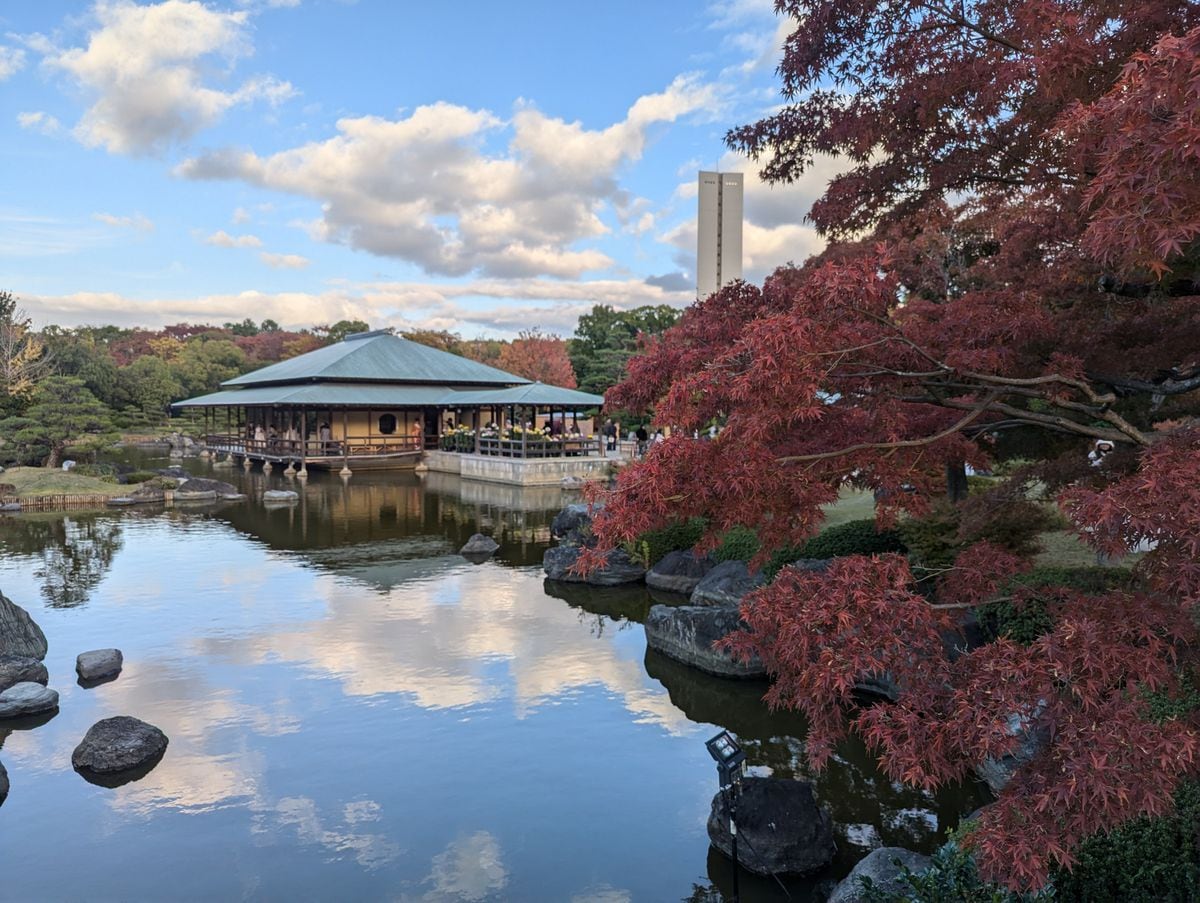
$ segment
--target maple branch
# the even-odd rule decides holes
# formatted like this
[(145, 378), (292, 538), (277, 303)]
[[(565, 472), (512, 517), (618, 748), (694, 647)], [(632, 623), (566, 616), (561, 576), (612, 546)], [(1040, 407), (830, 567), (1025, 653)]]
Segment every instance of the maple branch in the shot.
[(986, 28), (981, 24), (970, 21), (966, 17), (930, 3), (921, 2), (916, 5), (930, 12), (942, 16), (950, 22), (976, 34), (984, 39), (1001, 45), (1019, 54), (1027, 54), (1026, 48)]
[(931, 444), (954, 434), (975, 420), (987, 410), (987, 406), (994, 400), (994, 396), (990, 396), (987, 400), (950, 427), (934, 435), (918, 439), (902, 440), (884, 443), (859, 443), (835, 451), (780, 457), (775, 459), (778, 464), (785, 464), (821, 460), (841, 456), (862, 450), (888, 450), (901, 448), (918, 447)]
[(1173, 374), (1160, 381), (1155, 381), (1101, 374), (1088, 374), (1095, 381), (1110, 386), (1115, 390), (1129, 390), (1126, 394), (1145, 393), (1160, 395), (1178, 395), (1200, 389), (1200, 371), (1190, 376), (1181, 379)]

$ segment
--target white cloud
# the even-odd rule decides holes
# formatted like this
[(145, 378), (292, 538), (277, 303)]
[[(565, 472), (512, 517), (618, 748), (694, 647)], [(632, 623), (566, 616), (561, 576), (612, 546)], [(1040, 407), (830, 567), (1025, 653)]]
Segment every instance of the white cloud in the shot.
[(152, 232), (155, 228), (154, 223), (141, 213), (136, 213), (130, 216), (118, 216), (101, 212), (92, 214), (93, 219), (115, 228), (125, 228), (143, 232)]
[(219, 12), (192, 0), (170, 0), (147, 6), (110, 0), (100, 0), (93, 10), (99, 26), (90, 33), (87, 48), (47, 48), (45, 38), (38, 41), (45, 49), (44, 66), (66, 73), (93, 101), (73, 131), (79, 140), (89, 146), (101, 146), (114, 153), (137, 154), (155, 153), (188, 139), (217, 120), (233, 106), (261, 99), (275, 105), (295, 93), (291, 85), (269, 76), (257, 76), (228, 91), (205, 83), (212, 68), (212, 56), (230, 63), (252, 51), (246, 33), (247, 12)]
[(239, 206), (234, 211), (231, 217), (231, 221), (236, 225), (240, 225), (250, 221), (252, 217), (250, 213), (244, 208)]
[[(720, 106), (722, 92), (692, 76), (679, 76), (662, 92), (637, 98), (622, 121), (598, 130), (547, 115), (522, 102), (509, 123), (490, 112), (442, 102), (418, 107), (405, 117), (392, 120), (374, 116), (341, 119), (336, 136), (263, 157), (249, 151), (222, 150), (184, 161), (176, 173), (192, 179), (230, 179), (321, 201), (321, 218), (306, 227), (313, 238), (416, 263), (429, 273), (456, 276), (474, 272), (513, 277), (540, 275), (573, 278), (613, 266), (613, 260), (599, 251), (575, 246), (609, 231), (600, 216), (607, 206), (619, 210), (629, 203), (616, 178), (622, 166), (641, 158), (653, 127)], [(507, 151), (489, 154), (480, 149), (484, 140), (498, 134), (509, 135)]]
[(56, 296), (22, 295), (23, 304), (39, 324), (53, 323), (65, 326), (100, 323), (153, 327), (184, 321), (218, 323), (244, 317), (247, 310), (254, 310), (257, 317), (270, 317), (289, 329), (346, 319), (361, 319), (376, 326), (445, 329), (469, 335), (514, 335), (535, 325), (555, 334), (568, 335), (574, 331), (579, 316), (600, 303), (622, 310), (644, 305), (670, 304), (681, 307), (694, 300), (694, 292), (672, 280), (657, 284), (637, 279), (611, 280), (496, 279), (471, 280), (459, 283), (381, 282), (342, 285), (320, 292), (268, 292), (256, 291), (187, 297), (132, 298), (115, 292), (85, 292)]
[(25, 64), (25, 51), (21, 49), (0, 45), (0, 81), (4, 81), (23, 68)]
[(262, 240), (251, 234), (246, 234), (237, 236), (231, 235), (223, 230), (219, 230), (204, 239), (204, 243), (224, 248), (258, 248), (262, 246)]
[(34, 111), (30, 112), (21, 112), (17, 114), (18, 125), (23, 129), (36, 132), (48, 136), (53, 136), (61, 130), (61, 126), (56, 117), (42, 111)]
[(301, 269), (307, 267), (311, 262), (309, 259), (297, 254), (281, 254), (264, 252), (259, 255), (263, 263), (273, 268), (280, 269)]

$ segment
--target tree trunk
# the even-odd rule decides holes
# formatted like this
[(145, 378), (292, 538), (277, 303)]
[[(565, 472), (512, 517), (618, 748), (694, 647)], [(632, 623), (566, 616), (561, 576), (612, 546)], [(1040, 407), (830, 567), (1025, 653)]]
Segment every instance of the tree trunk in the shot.
[(966, 499), (969, 492), (969, 486), (964, 462), (960, 461), (946, 464), (946, 484), (948, 497), (952, 504), (957, 504)]
[(49, 455), (46, 460), (45, 465), (48, 468), (57, 468), (61, 466), (65, 451), (65, 445), (52, 442)]

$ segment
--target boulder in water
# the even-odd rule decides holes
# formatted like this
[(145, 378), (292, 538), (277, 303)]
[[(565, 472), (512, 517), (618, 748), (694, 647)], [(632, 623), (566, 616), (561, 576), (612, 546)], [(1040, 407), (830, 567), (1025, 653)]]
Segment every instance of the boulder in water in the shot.
[(742, 597), (767, 582), (761, 571), (750, 572), (746, 562), (737, 560), (723, 561), (711, 568), (698, 582), (691, 595), (691, 604), (697, 606), (704, 605), (736, 608), (740, 604)]
[(76, 769), (103, 775), (121, 772), (140, 767), (156, 761), (164, 754), (169, 741), (165, 734), (158, 728), (131, 716), (117, 716), (104, 719), (93, 725), (72, 753), (72, 763)]
[(30, 715), (36, 715), (57, 709), (59, 701), (58, 693), (36, 682), (29, 681), (17, 683), (0, 693), (0, 719), (14, 718)]
[(486, 560), (500, 548), (499, 544), (491, 537), (478, 533), (471, 536), (467, 543), (460, 550), (460, 554), (472, 561), (479, 561)]
[[(818, 805), (813, 796), (811, 784), (793, 779), (746, 777), (741, 780), (736, 801), (736, 822), (738, 834), (749, 842), (739, 844), (739, 861), (744, 868), (758, 874), (805, 874), (820, 870), (833, 860), (836, 850), (829, 813)], [(710, 840), (715, 848), (727, 856), (732, 856), (732, 840), (726, 794), (719, 792), (714, 796), (707, 826)]]
[(687, 595), (691, 594), (702, 579), (717, 565), (709, 555), (698, 557), (690, 550), (675, 550), (668, 553), (647, 572), (646, 583), (652, 588)]
[(573, 545), (561, 545), (546, 551), (543, 558), (543, 567), (548, 579), (562, 582), (581, 583), (597, 586), (613, 586), (638, 582), (644, 578), (646, 572), (644, 566), (634, 560), (622, 548), (609, 551), (605, 564), (586, 575), (579, 575), (571, 571), (579, 556), (581, 549)]
[(119, 649), (110, 648), (84, 652), (77, 656), (76, 668), (79, 678), (85, 681), (95, 681), (113, 677), (119, 674), (123, 666), (123, 655)]
[(555, 517), (551, 524), (551, 536), (556, 539), (571, 541), (580, 544), (590, 536), (592, 517), (592, 510), (588, 504), (571, 504), (562, 509)]
[(0, 657), (0, 693), (18, 683), (33, 682), (45, 686), (48, 682), (48, 673), (44, 664), (39, 659), (23, 656), (4, 655)]
[(40, 660), (44, 659), (48, 649), (48, 645), (43, 632), (24, 609), (4, 596), (0, 593), (0, 655), (10, 655), (34, 658)]
[(648, 646), (666, 656), (711, 674), (723, 677), (757, 679), (767, 677), (766, 669), (757, 657), (745, 662), (737, 660), (728, 652), (714, 648), (714, 643), (743, 626), (736, 609), (705, 606), (671, 606), (658, 604), (651, 607), (644, 626)]
[(285, 504), (292, 504), (298, 502), (299, 497), (296, 492), (289, 490), (265, 490), (262, 495), (262, 499), (264, 503), (276, 505)]
[(912, 895), (913, 888), (903, 881), (901, 866), (907, 867), (911, 872), (920, 872), (929, 867), (931, 857), (898, 847), (885, 847), (874, 850), (863, 859), (858, 862), (848, 876), (839, 883), (827, 903), (866, 903), (868, 898), (859, 879), (864, 876), (870, 879), (873, 887), (888, 895), (906, 899)]

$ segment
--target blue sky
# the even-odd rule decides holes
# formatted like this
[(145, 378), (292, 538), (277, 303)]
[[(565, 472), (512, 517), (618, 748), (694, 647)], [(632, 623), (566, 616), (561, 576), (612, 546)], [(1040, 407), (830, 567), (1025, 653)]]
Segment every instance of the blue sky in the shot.
[[(766, 0), (736, 0), (716, 5), (676, 2), (414, 4), (375, 0), (165, 0), (159, 3), (5, 3), (0, 14), (0, 287), (13, 291), (39, 324), (212, 322), (269, 317), (295, 328), (355, 317), (379, 326), (444, 328), (467, 335), (510, 335), (532, 326), (567, 335), (591, 305), (687, 304), (693, 297), (696, 169), (754, 170), (723, 147), (726, 129), (758, 118), (779, 103), (775, 70), (785, 29)], [(822, 165), (802, 184), (776, 189), (746, 178), (746, 277), (758, 278), (789, 259), (801, 261), (820, 244), (802, 218), (829, 174)]]

